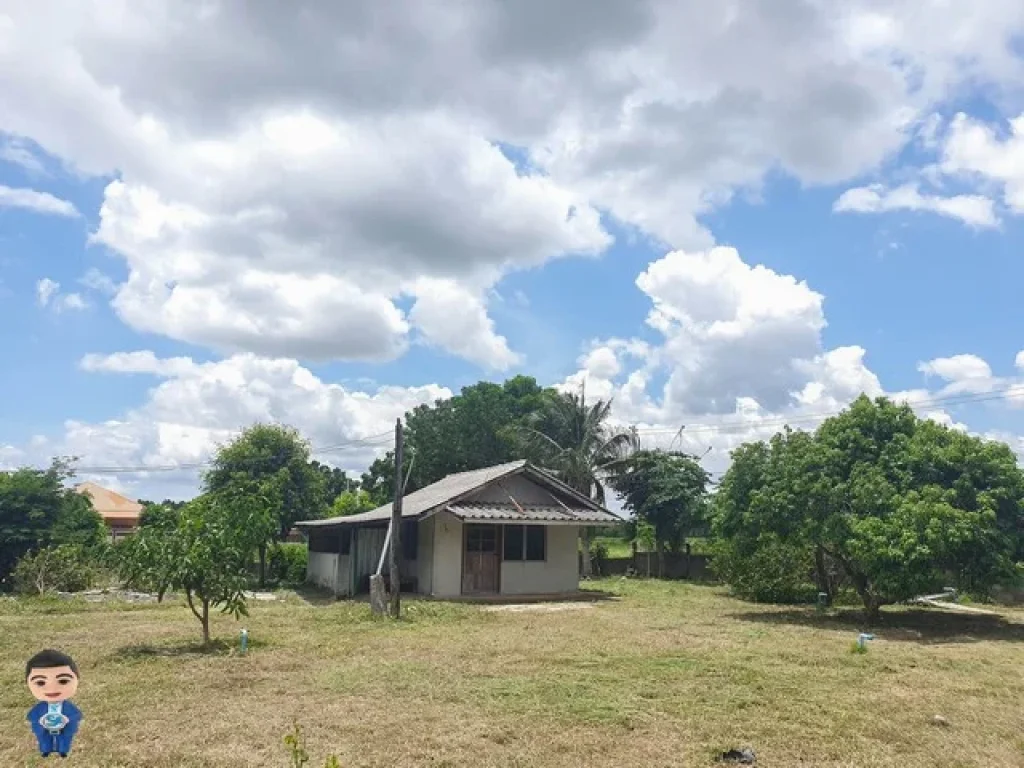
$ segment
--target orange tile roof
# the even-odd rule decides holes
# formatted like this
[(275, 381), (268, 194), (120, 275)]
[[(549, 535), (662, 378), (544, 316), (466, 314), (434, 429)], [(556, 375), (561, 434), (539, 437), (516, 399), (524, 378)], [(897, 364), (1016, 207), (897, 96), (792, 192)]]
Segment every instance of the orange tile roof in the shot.
[(75, 491), (89, 496), (96, 511), (108, 522), (116, 521), (120, 525), (132, 523), (137, 523), (143, 509), (143, 505), (136, 501), (91, 482), (84, 482), (75, 487)]

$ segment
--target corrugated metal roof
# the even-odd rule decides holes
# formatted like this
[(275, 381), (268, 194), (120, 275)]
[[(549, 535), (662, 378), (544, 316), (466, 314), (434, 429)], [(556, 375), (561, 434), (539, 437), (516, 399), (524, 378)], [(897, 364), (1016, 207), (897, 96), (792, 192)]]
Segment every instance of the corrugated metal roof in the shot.
[[(526, 464), (525, 459), (504, 464), (450, 475), (439, 481), (407, 495), (403, 499), (402, 518), (416, 517), (492, 481), (522, 469)], [(347, 525), (390, 520), (393, 504), (389, 503), (373, 510), (355, 515), (336, 517), (320, 520), (301, 521), (295, 525), (301, 528), (322, 527), (336, 525)]]
[(91, 482), (84, 482), (75, 487), (75, 491), (89, 496), (96, 511), (106, 520), (111, 520), (115, 519), (119, 522), (133, 521), (137, 522), (143, 510), (143, 505), (129, 498)]
[(582, 508), (567, 508), (559, 506), (517, 505), (509, 503), (457, 503), (446, 506), (447, 510), (459, 518), (467, 520), (492, 520), (510, 522), (537, 522), (599, 524), (621, 522), (614, 516), (605, 512)]

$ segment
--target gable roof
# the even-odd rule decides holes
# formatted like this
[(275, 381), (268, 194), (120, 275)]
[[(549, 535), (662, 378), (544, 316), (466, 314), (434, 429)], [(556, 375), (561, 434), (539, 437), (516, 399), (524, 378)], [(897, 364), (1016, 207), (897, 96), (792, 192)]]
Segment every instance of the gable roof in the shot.
[(75, 492), (89, 496), (96, 511), (105, 519), (132, 520), (138, 520), (144, 508), (142, 504), (125, 496), (91, 482), (84, 482), (74, 487)]
[[(469, 507), (460, 507), (456, 503), (492, 482), (515, 475), (523, 475), (534, 482), (574, 499), (582, 509), (571, 510), (563, 505), (556, 513), (545, 518), (552, 522), (592, 522), (597, 523), (618, 522), (619, 518), (595, 502), (574, 490), (550, 474), (521, 459), (510, 463), (454, 474), (403, 497), (402, 518), (418, 518), (447, 508), (461, 518), (460, 512), (468, 511)], [(393, 504), (389, 503), (368, 512), (319, 520), (309, 520), (296, 523), (298, 528), (315, 528), (385, 521), (391, 518)], [(498, 515), (495, 510), (507, 506), (491, 504), (493, 519), (512, 519), (507, 515)], [(511, 510), (521, 511), (521, 507), (510, 505)]]

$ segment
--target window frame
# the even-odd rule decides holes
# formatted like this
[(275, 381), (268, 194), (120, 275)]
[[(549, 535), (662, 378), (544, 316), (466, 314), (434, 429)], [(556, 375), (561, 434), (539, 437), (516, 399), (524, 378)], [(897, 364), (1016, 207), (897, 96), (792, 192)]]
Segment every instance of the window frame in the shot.
[[(502, 562), (529, 563), (546, 563), (549, 544), (548, 539), (548, 526), (540, 525), (516, 524), (508, 524), (503, 527), (502, 536)], [(529, 533), (531, 529), (541, 534), (542, 557), (537, 558), (529, 558)], [(518, 557), (509, 557), (507, 553), (508, 542), (518, 540)]]

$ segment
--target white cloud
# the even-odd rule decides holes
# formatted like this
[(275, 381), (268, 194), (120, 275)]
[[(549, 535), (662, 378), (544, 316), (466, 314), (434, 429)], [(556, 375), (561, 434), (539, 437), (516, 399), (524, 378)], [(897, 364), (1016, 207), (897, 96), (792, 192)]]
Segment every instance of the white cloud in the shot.
[(37, 298), (39, 305), (44, 307), (48, 305), (53, 297), (59, 292), (60, 284), (48, 278), (43, 278), (37, 282)]
[[(382, 386), (371, 392), (354, 390), (322, 380), (294, 360), (261, 358), (247, 353), (216, 362), (198, 363), (186, 357), (162, 358), (147, 350), (83, 357), (80, 367), (93, 373), (153, 375), (162, 379), (148, 393), (146, 402), (115, 419), (93, 424), (70, 419), (62, 436), (11, 454), (10, 460), (0, 452), (0, 462), (31, 459), (33, 464), (44, 465), (51, 455), (77, 455), (84, 475), (105, 484), (115, 481), (132, 492), (147, 497), (189, 497), (196, 492), (200, 472), (194, 465), (207, 461), (217, 447), (254, 422), (289, 424), (298, 428), (320, 452), (318, 458), (350, 470), (363, 471), (373, 458), (391, 447), (390, 436), (395, 419), (413, 407), (452, 396), (450, 390), (433, 384), (416, 387)], [(118, 472), (114, 471), (88, 472), (89, 468), (107, 470), (138, 468), (143, 471)]]
[(922, 194), (915, 184), (907, 184), (890, 190), (880, 183), (867, 187), (860, 187), (847, 190), (836, 201), (832, 209), (839, 212), (878, 213), (904, 210), (909, 211), (925, 211), (956, 219), (970, 226), (978, 228), (994, 228), (999, 224), (992, 199), (979, 195), (960, 195), (945, 197)]
[[(554, 8), (487, 0), (464, 3), (322, 4), (296, 15), (269, 3), (254, 8), (156, 0), (143, 6), (39, 1), (11, 6), (0, 31), (0, 86), (6, 96), (0, 131), (31, 139), (77, 172), (118, 177), (108, 188), (96, 239), (123, 257), (129, 272), (113, 306), (132, 327), (223, 350), (312, 358), (391, 359), (405, 350), (410, 325), (395, 306), (420, 279), (453, 281), (479, 301), (502, 275), (572, 253), (599, 254), (609, 243), (598, 209), (676, 247), (692, 250), (714, 243), (699, 219), (741, 189), (756, 192), (766, 173), (781, 169), (808, 183), (831, 183), (868, 172), (900, 149), (941, 100), (965, 82), (1014, 83), (1020, 75), (1012, 47), (1024, 20), (1019, 2), (993, 0), (980, 9), (963, 3), (855, 0), (839, 8), (819, 3), (571, 0)], [(484, 365), (506, 365), (512, 354), (477, 306), (423, 336)], [(492, 142), (518, 147), (538, 172), (518, 172)], [(949, 210), (956, 215), (981, 215), (958, 202)], [(32, 78), (23, 77), (21, 61), (34, 61)]]
[(0, 183), (0, 208), (14, 208), (26, 210), (45, 215), (53, 215), (72, 218), (79, 216), (77, 209), (69, 202), (47, 193), (25, 188), (13, 188)]
[(117, 291), (117, 285), (112, 279), (95, 268), (91, 268), (77, 281), (82, 285), (98, 293), (110, 296), (114, 295)]
[(7, 139), (0, 142), (0, 160), (20, 167), (31, 174), (38, 176), (46, 175), (46, 170), (39, 158), (23, 141), (16, 139)]
[(68, 310), (83, 310), (89, 306), (85, 299), (78, 293), (72, 293), (66, 294), (60, 293), (60, 284), (48, 278), (43, 278), (37, 282), (36, 291), (38, 304), (42, 307), (48, 307), (59, 313)]
[(993, 406), (1024, 401), (1024, 396), (1011, 394), (1024, 380), (996, 377), (984, 359), (966, 354), (920, 363), (919, 371), (942, 379), (939, 388), (889, 391), (868, 366), (865, 349), (857, 345), (825, 349), (820, 336), (826, 325), (822, 296), (794, 277), (745, 263), (733, 248), (717, 248), (701, 252), (673, 252), (650, 266), (636, 282), (653, 300), (648, 323), (664, 337), (658, 346), (632, 342), (635, 355), (622, 354), (630, 343), (619, 339), (593, 342), (580, 360), (580, 369), (560, 384), (566, 390), (585, 386), (589, 398), (613, 398), (613, 415), (619, 422), (639, 426), (645, 445), (677, 448), (705, 456), (703, 464), (716, 474), (728, 468), (730, 451), (747, 441), (766, 439), (787, 425), (802, 429), (814, 429), (827, 417), (838, 413), (862, 393), (872, 397), (884, 395), (911, 405), (920, 415), (959, 430), (969, 429), (944, 408), (991, 392)]
[(505, 338), (495, 333), (493, 321), (489, 318), (482, 300), (453, 280), (424, 279), (418, 282), (415, 290), (417, 299), (410, 313), (410, 320), (423, 334), (427, 341), (488, 369), (503, 371), (520, 362), (520, 356), (511, 351)]
[(941, 168), (947, 174), (967, 175), (1001, 187), (1006, 206), (1017, 214), (1024, 214), (1024, 114), (1009, 121), (1009, 135), (1000, 138), (994, 128), (961, 113), (952, 120), (943, 149)]
[(970, 354), (960, 354), (950, 357), (938, 358), (918, 364), (918, 370), (927, 375), (938, 376), (950, 382), (961, 382), (973, 380), (992, 380), (992, 370), (988, 363), (976, 355)]

